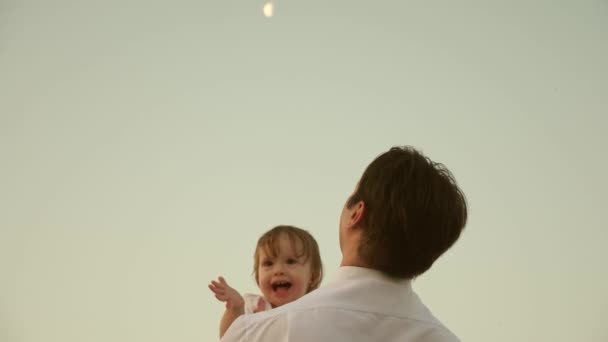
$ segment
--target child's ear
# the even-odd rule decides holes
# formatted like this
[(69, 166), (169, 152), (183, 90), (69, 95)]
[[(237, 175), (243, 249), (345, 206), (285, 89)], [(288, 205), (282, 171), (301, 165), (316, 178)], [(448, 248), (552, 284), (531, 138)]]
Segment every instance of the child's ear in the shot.
[(314, 285), (317, 281), (317, 277), (316, 277), (313, 275), (312, 275), (309, 281), (308, 287), (308, 291), (306, 292), (311, 292), (309, 291), (313, 290), (313, 283)]
[(306, 287), (306, 293), (308, 293), (312, 290), (313, 278), (312, 276), (311, 276), (308, 283)]

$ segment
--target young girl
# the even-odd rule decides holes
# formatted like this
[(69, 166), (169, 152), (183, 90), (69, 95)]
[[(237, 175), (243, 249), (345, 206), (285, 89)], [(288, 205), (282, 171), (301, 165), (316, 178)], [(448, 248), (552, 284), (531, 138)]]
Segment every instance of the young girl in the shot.
[(227, 284), (223, 277), (219, 277), (217, 281), (211, 281), (209, 287), (217, 299), (226, 303), (226, 309), (220, 323), (220, 339), (224, 335), (234, 320), (243, 314), (248, 314), (268, 310), (294, 301), (320, 286), (322, 278), (322, 265), (318, 245), (315, 239), (305, 230), (295, 227), (282, 225), (269, 230), (259, 238), (254, 255), (254, 269), (255, 279), (263, 296), (248, 294), (242, 296), (234, 289)]

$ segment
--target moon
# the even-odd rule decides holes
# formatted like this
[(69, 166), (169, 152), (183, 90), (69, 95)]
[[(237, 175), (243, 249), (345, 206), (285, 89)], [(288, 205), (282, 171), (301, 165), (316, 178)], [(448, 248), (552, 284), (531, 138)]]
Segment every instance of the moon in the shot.
[(274, 8), (273, 4), (271, 2), (267, 2), (264, 4), (263, 11), (264, 16), (268, 17), (272, 17), (273, 16)]

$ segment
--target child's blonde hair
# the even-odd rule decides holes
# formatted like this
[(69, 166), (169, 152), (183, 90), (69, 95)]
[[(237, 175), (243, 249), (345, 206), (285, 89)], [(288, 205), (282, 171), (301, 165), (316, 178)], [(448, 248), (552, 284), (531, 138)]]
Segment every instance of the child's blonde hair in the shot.
[(311, 266), (312, 279), (306, 293), (318, 288), (321, 282), (323, 274), (322, 265), (318, 244), (312, 235), (307, 231), (293, 226), (285, 225), (279, 225), (269, 230), (260, 237), (257, 243), (254, 256), (254, 271), (256, 283), (259, 283), (258, 274), (258, 270), (260, 254), (262, 248), (267, 256), (276, 257), (279, 253), (279, 238), (284, 233), (289, 239), (294, 250), (297, 251), (298, 242), (300, 242), (302, 247), (301, 254), (296, 257), (304, 257), (304, 263), (310, 260)]

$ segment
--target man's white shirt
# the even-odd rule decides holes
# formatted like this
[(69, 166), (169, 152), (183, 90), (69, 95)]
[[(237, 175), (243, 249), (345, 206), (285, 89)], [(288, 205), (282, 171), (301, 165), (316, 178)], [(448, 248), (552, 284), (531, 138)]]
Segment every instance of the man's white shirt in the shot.
[(338, 269), (332, 280), (322, 287), (293, 302), (272, 310), (250, 315), (243, 315), (233, 322), (221, 341), (226, 342), (354, 342), (459, 342), (458, 338), (433, 316), (413, 290), (409, 280), (395, 280), (375, 270), (357, 267), (345, 266)]

